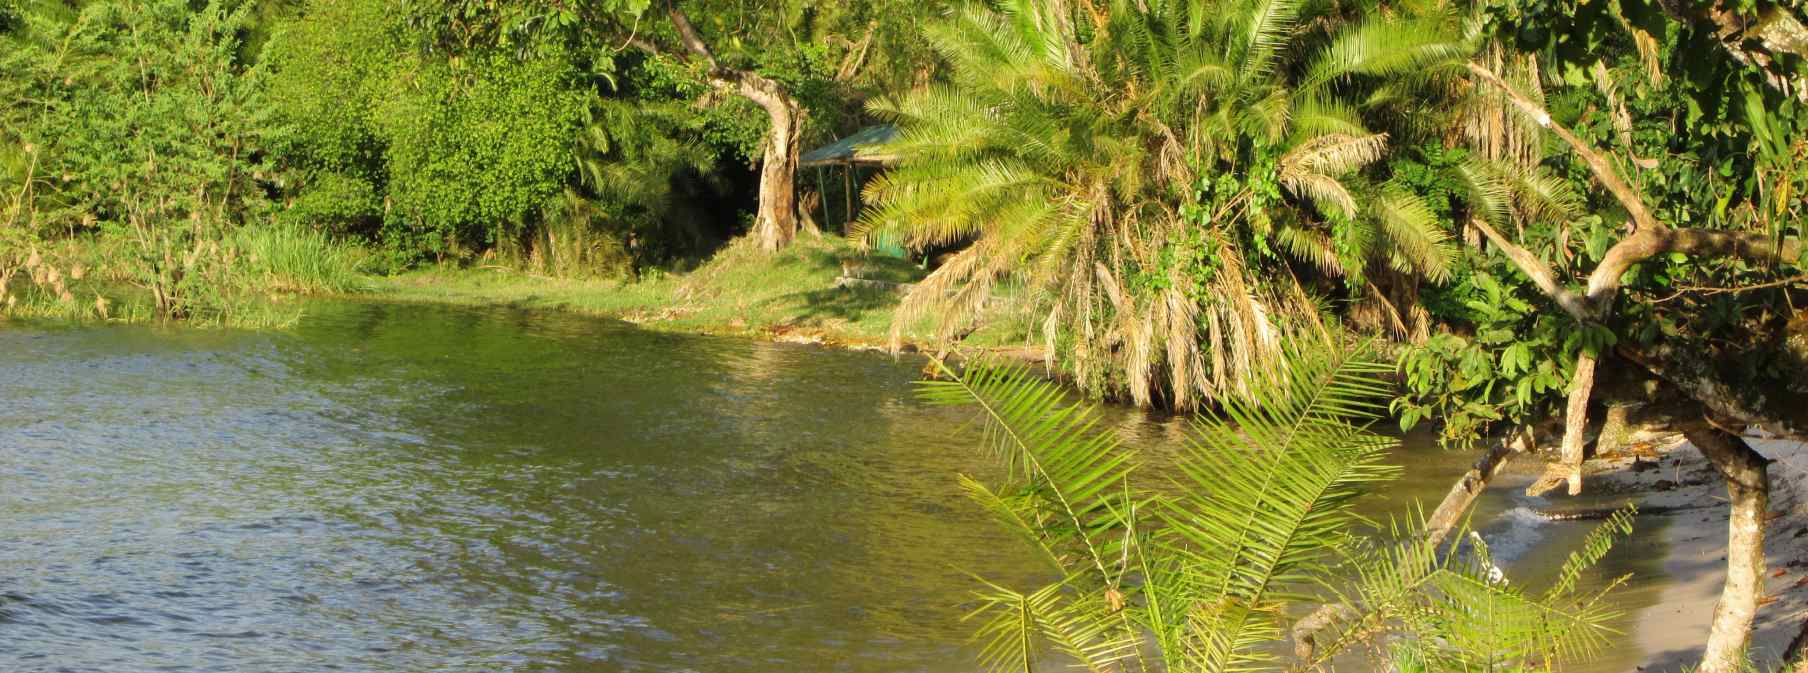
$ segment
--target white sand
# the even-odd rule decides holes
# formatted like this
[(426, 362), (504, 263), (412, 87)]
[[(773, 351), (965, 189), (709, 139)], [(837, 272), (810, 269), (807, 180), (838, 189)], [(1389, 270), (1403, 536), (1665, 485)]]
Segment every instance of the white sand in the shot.
[[(1663, 590), (1658, 604), (1640, 614), (1629, 636), (1645, 655), (1641, 672), (1674, 673), (1696, 666), (1724, 579), (1728, 512), (1724, 482), (1692, 445), (1675, 438), (1653, 448), (1660, 458), (1657, 469), (1631, 470), (1631, 456), (1590, 461), (1583, 488), (1645, 493), (1642, 508), (1686, 508), (1664, 515), (1669, 521), (1663, 537), (1669, 552), (1663, 565), (1672, 582)], [(1774, 462), (1770, 466), (1772, 516), (1766, 530), (1767, 596), (1774, 600), (1760, 607), (1753, 637), (1753, 654), (1762, 671), (1775, 666), (1808, 617), (1808, 503), (1803, 496), (1808, 487), (1808, 443), (1747, 437), (1747, 441), (1760, 453)], [(1656, 490), (1663, 480), (1678, 484), (1670, 490)]]

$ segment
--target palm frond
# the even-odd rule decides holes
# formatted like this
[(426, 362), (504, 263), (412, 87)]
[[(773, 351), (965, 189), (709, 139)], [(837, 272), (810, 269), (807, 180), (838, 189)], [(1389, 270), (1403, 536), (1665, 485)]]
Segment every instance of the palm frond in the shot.
[(1295, 195), (1308, 199), (1323, 212), (1338, 214), (1346, 218), (1354, 218), (1358, 212), (1358, 206), (1355, 196), (1336, 178), (1322, 174), (1303, 172), (1290, 172), (1283, 175), (1281, 180), (1282, 186)]
[(1443, 224), (1419, 196), (1403, 189), (1386, 189), (1373, 205), (1372, 209), (1388, 239), (1403, 258), (1427, 278), (1435, 282), (1443, 282), (1449, 278), (1457, 253)]
[(1014, 476), (1023, 492), (1038, 500), (1037, 516), (1051, 537), (1048, 546), (1061, 555), (1073, 554), (1077, 561), (1069, 573), (1095, 573), (1100, 586), (1117, 587), (1125, 570), (1118, 553), (1121, 540), (1110, 534), (1125, 525), (1116, 515), (1116, 496), (1132, 468), (1132, 453), (1122, 448), (1114, 434), (1097, 430), (1096, 412), (1088, 406), (1068, 401), (1066, 392), (1055, 383), (1037, 378), (1031, 370), (1021, 365), (970, 364), (960, 375), (938, 363), (947, 379), (919, 383), (919, 397), (928, 403), (946, 406), (971, 406), (979, 410), (985, 443)]
[(976, 631), (975, 638), (982, 641), (980, 662), (987, 671), (1000, 673), (1037, 670), (1036, 663), (1056, 651), (1092, 673), (1104, 673), (1138, 654), (1139, 641), (1134, 634), (1123, 629), (1123, 622), (1083, 604), (1086, 597), (1077, 594), (1066, 582), (1056, 582), (1026, 594), (980, 579), (986, 588), (977, 595), (982, 604), (965, 616), (964, 620), (983, 620)]
[(1183, 593), (1192, 594), (1196, 639), (1188, 645), (1188, 657), (1199, 671), (1234, 671), (1260, 663), (1269, 656), (1258, 645), (1278, 638), (1282, 608), (1291, 590), (1324, 573), (1326, 553), (1359, 517), (1348, 506), (1365, 487), (1393, 476), (1398, 470), (1380, 463), (1392, 440), (1367, 432), (1363, 420), (1378, 418), (1386, 366), (1343, 351), (1322, 354), (1291, 348), (1284, 369), (1246, 398), (1227, 401), (1221, 413), (1200, 424), (1179, 469), (1183, 493), (1164, 514), (1173, 549), (1186, 557), (1198, 576)]
[(1500, 177), (1499, 170), (1489, 165), (1488, 160), (1472, 155), (1456, 168), (1455, 173), (1466, 192), (1465, 197), (1472, 215), (1498, 227), (1506, 227), (1510, 223), (1512, 191)]
[(1297, 0), (1257, 0), (1256, 8), (1250, 16), (1244, 38), (1239, 79), (1249, 82), (1272, 72), (1279, 54), (1289, 38), (1298, 20), (1301, 3)]
[(1308, 97), (1296, 106), (1292, 125), (1295, 132), (1310, 137), (1337, 134), (1352, 136), (1368, 136), (1373, 134), (1363, 124), (1356, 110), (1346, 102), (1315, 97)]
[(1381, 157), (1387, 146), (1388, 137), (1386, 133), (1377, 133), (1359, 136), (1339, 133), (1331, 133), (1312, 138), (1298, 144), (1279, 160), (1280, 169), (1283, 181), (1294, 175), (1309, 174), (1339, 176), (1374, 162)]
[[(1454, 533), (1455, 544), (1445, 547), (1416, 533), (1425, 523), (1416, 515), (1406, 528), (1397, 523), (1385, 537), (1400, 541), (1352, 553), (1346, 566), (1354, 571), (1353, 581), (1324, 586), (1348, 609), (1337, 623), (1331, 644), (1302, 666), (1313, 669), (1340, 651), (1364, 642), (1374, 643), (1393, 633), (1412, 636), (1398, 643), (1412, 649), (1412, 657), (1451, 670), (1492, 670), (1544, 666), (1587, 658), (1604, 646), (1612, 631), (1606, 626), (1618, 613), (1593, 598), (1572, 602), (1556, 591), (1547, 591), (1543, 598), (1532, 598), (1509, 581), (1493, 561), (1485, 542), (1466, 527)], [(1598, 529), (1566, 565), (1565, 575), (1573, 577), (1599, 560), (1614, 537), (1626, 531), (1630, 519), (1612, 521)]]
[(1610, 515), (1586, 536), (1578, 549), (1567, 557), (1557, 577), (1546, 590), (1546, 599), (1558, 599), (1574, 591), (1582, 573), (1600, 561), (1610, 551), (1616, 539), (1631, 534), (1633, 525), (1633, 518), (1637, 513), (1637, 505), (1629, 504)]
[(1090, 409), (1066, 403), (1061, 389), (1019, 367), (976, 364), (952, 380), (923, 383), (920, 393), (929, 403), (978, 407), (988, 445), (1014, 476), (998, 491), (963, 478), (963, 488), (1002, 522), (1041, 550), (1063, 577), (1028, 594), (987, 582), (969, 619), (979, 621), (982, 661), (989, 671), (1033, 671), (1058, 653), (1098, 673), (1127, 670), (1151, 644), (1162, 659), (1160, 670), (1220, 673), (1261, 670), (1276, 662), (1276, 648), (1291, 606), (1315, 598), (1306, 592), (1317, 586), (1334, 600), (1330, 643), (1298, 666), (1311, 671), (1351, 647), (1394, 635), (1395, 655), (1453, 670), (1497, 670), (1541, 666), (1588, 656), (1604, 644), (1614, 610), (1596, 594), (1573, 596), (1577, 579), (1629, 525), (1630, 513), (1618, 514), (1587, 540), (1562, 571), (1556, 588), (1535, 599), (1504, 579), (1479, 536), (1462, 534), (1447, 548), (1422, 535), (1423, 517), (1367, 542), (1350, 531), (1366, 522), (1350, 507), (1356, 498), (1399, 471), (1381, 462), (1394, 441), (1368, 430), (1382, 414), (1387, 366), (1326, 340), (1290, 345), (1269, 376), (1251, 383), (1245, 395), (1226, 397), (1220, 413), (1200, 419), (1176, 468), (1175, 487), (1146, 500), (1131, 486), (1126, 458), (1106, 432), (1095, 431)]
[(1388, 76), (1415, 75), (1436, 67), (1457, 64), (1473, 49), (1464, 40), (1435, 18), (1404, 20), (1394, 17), (1374, 17), (1351, 29), (1341, 31), (1333, 42), (1309, 65), (1307, 77), (1300, 84), (1300, 91), (1315, 92), (1321, 87), (1355, 75)]
[(1277, 238), (1290, 255), (1311, 264), (1327, 275), (1334, 277), (1343, 277), (1346, 272), (1329, 237), (1320, 232), (1307, 229), (1299, 226), (1289, 225), (1277, 229)]
[(1514, 214), (1528, 222), (1559, 222), (1573, 219), (1581, 213), (1584, 200), (1569, 182), (1555, 175), (1543, 166), (1522, 166), (1504, 161), (1470, 157), (1457, 170), (1470, 193), (1470, 200), (1492, 223), (1503, 224), (1509, 221), (1508, 216)]

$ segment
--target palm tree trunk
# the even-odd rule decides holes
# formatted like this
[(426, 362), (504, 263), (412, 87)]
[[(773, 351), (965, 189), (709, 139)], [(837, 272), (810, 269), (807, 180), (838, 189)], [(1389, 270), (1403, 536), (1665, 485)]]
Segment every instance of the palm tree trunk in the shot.
[(1699, 673), (1735, 673), (1743, 669), (1752, 626), (1763, 591), (1764, 559), (1764, 518), (1768, 509), (1769, 483), (1766, 467), (1767, 460), (1736, 435), (1714, 428), (1689, 429), (1685, 434), (1726, 480), (1730, 504), (1726, 578), (1721, 597), (1715, 609), (1708, 639), (1699, 668)]

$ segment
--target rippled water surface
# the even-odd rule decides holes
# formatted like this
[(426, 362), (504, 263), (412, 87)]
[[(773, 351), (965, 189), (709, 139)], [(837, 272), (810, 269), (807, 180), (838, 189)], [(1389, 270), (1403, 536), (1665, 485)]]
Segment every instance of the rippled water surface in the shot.
[[(510, 311), (366, 303), (321, 303), (291, 332), (264, 333), (123, 327), (0, 327), (0, 671), (972, 671), (962, 614), (973, 573), (1010, 580), (1035, 578), (1034, 560), (960, 497), (954, 473), (990, 473), (956, 416), (909, 400), (920, 361), (788, 345), (649, 333), (607, 321)], [(1423, 451), (1388, 504), (1438, 496), (1467, 458)], [(1113, 411), (1108, 420), (1156, 450), (1172, 443), (1178, 423)]]

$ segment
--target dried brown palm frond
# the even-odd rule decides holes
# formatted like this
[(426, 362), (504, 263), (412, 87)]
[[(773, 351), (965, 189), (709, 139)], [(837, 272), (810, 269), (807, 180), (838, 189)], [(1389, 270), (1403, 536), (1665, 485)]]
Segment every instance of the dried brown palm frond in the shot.
[[(1484, 158), (1525, 167), (1535, 166), (1545, 158), (1543, 130), (1527, 116), (1517, 113), (1502, 94), (1489, 88), (1473, 88), (1464, 99), (1459, 109), (1459, 126), (1464, 140)], [(1476, 59), (1486, 68), (1499, 73), (1519, 90), (1542, 99), (1541, 75), (1536, 55), (1510, 50), (1498, 43), (1493, 43), (1483, 49)]]

